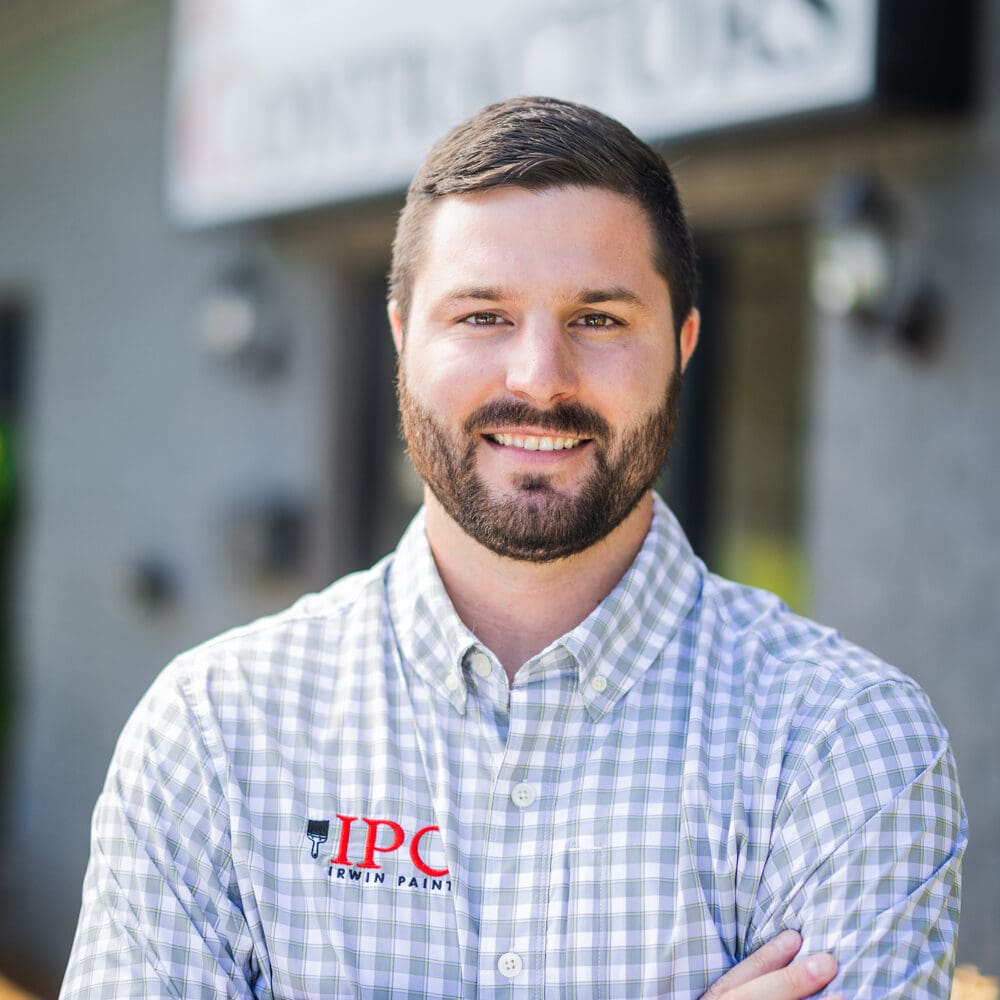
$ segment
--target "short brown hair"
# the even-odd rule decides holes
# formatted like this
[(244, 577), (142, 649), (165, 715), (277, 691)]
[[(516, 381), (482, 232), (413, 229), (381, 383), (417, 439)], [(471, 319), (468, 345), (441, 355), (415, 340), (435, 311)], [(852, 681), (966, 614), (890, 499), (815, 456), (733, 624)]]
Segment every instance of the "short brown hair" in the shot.
[(389, 298), (395, 301), (405, 324), (409, 314), (414, 274), (424, 245), (426, 225), (436, 200), (450, 194), (468, 193), (506, 185), (536, 190), (565, 186), (597, 187), (611, 190), (634, 200), (646, 214), (652, 226), (656, 246), (654, 264), (669, 285), (676, 334), (693, 307), (696, 291), (696, 262), (692, 238), (670, 170), (661, 156), (619, 122), (589, 107), (547, 97), (520, 97), (487, 106), (451, 131), (430, 152), (411, 183), (396, 228), (389, 279)]

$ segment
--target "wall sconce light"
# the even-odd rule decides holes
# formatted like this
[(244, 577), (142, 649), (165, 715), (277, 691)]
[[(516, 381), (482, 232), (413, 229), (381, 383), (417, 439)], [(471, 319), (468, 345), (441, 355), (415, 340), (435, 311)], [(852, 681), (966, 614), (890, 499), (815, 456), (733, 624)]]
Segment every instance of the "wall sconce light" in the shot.
[(307, 528), (306, 503), (294, 494), (276, 493), (246, 497), (232, 506), (226, 513), (227, 542), (230, 560), (242, 578), (260, 582), (294, 578), (304, 571), (306, 562)]
[(229, 366), (246, 371), (258, 377), (269, 377), (284, 369), (287, 358), (286, 342), (274, 313), (273, 295), (268, 289), (261, 269), (255, 264), (241, 264), (221, 274), (207, 291), (199, 307), (197, 321), (199, 345), (206, 354)]
[(918, 354), (926, 354), (935, 346), (941, 331), (942, 312), (940, 296), (924, 270), (923, 261), (906, 230), (901, 206), (877, 177), (867, 171), (846, 176), (830, 188), (822, 200), (813, 251), (812, 294), (816, 306), (826, 314), (850, 322), (861, 335), (873, 340), (885, 340)]
[(176, 605), (180, 590), (178, 576), (175, 569), (168, 560), (157, 554), (147, 553), (138, 557), (128, 570), (126, 582), (129, 595), (134, 604), (148, 612), (162, 612)]

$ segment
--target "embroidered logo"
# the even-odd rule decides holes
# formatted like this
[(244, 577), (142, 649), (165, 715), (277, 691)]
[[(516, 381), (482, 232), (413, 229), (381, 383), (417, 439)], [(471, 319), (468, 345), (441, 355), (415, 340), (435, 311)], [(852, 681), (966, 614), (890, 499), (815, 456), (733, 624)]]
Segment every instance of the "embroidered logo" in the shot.
[[(402, 874), (396, 876), (397, 887), (420, 888), (451, 891), (448, 867), (434, 867), (427, 859), (426, 841), (431, 833), (440, 833), (438, 825), (426, 825), (409, 836), (402, 826), (393, 820), (336, 814), (339, 827), (336, 852), (329, 860), (329, 877), (343, 880), (385, 883), (385, 873), (375, 855), (391, 855), (405, 847), (410, 860), (420, 875), (409, 876)], [(320, 845), (327, 842), (330, 836), (331, 821), (308, 819), (305, 837), (312, 842), (311, 858), (318, 858)], [(360, 857), (349, 857), (353, 828), (356, 823), (363, 824), (354, 829), (363, 837), (364, 844)], [(360, 842), (356, 836), (356, 847)]]
[(320, 845), (326, 842), (328, 838), (330, 825), (328, 820), (313, 820), (309, 819), (307, 823), (306, 837), (312, 841), (311, 857), (317, 859)]

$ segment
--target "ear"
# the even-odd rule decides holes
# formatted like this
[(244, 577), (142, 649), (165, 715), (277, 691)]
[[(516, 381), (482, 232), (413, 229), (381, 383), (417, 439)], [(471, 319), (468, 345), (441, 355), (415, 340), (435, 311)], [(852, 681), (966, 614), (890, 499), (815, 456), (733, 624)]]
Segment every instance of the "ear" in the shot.
[(388, 317), (397, 354), (402, 353), (403, 335), (403, 325), (396, 301), (394, 299), (389, 301), (387, 308)]
[(681, 370), (685, 369), (698, 343), (700, 328), (700, 313), (696, 308), (692, 308), (684, 322), (679, 337)]

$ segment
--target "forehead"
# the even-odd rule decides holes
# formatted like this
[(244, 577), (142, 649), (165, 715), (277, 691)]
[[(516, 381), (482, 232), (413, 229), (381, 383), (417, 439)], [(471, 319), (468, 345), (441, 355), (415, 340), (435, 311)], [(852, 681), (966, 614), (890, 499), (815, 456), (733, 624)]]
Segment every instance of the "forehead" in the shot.
[(614, 191), (591, 187), (562, 187), (534, 190), (508, 186), (473, 193), (448, 195), (438, 200), (428, 221), (421, 255), (414, 278), (414, 296), (443, 284), (502, 284), (506, 287), (539, 286), (550, 288), (567, 284), (580, 287), (611, 282), (645, 285), (649, 294), (666, 294), (666, 283), (655, 266), (655, 244), (652, 225), (637, 202)]

